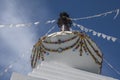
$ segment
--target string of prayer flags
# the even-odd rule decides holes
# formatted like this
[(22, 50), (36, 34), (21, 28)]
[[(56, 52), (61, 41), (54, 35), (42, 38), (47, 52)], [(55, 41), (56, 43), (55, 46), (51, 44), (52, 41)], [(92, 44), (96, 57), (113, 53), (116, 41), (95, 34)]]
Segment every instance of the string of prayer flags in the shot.
[(74, 23), (73, 22), (73, 26), (78, 26), (76, 27), (80, 28), (81, 31), (93, 33), (91, 34), (94, 36), (102, 37), (103, 39), (110, 40), (114, 42), (119, 38), (116, 38), (112, 36), (107, 35), (103, 33), (98, 32), (92, 29), (89, 29), (81, 25)]
[(113, 19), (116, 19), (119, 14), (120, 10), (120, 9), (115, 9), (117, 10), (112, 10), (107, 12), (98, 14), (91, 16), (84, 17), (80, 18), (71, 18), (71, 20), (75, 21), (87, 19), (95, 18), (103, 16), (107, 16), (109, 14), (116, 13)]

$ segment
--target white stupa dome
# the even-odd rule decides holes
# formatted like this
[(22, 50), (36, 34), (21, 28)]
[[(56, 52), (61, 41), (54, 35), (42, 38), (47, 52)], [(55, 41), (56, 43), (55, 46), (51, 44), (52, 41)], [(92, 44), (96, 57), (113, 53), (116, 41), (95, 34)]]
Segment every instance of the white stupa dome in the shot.
[(37, 66), (38, 64), (41, 64), (41, 62), (39, 63), (39, 60), (42, 61), (49, 63), (49, 62), (53, 62), (53, 61), (61, 64), (61, 63), (68, 66), (79, 69), (95, 73), (100, 73), (102, 65), (102, 54), (100, 50), (95, 43), (95, 42), (90, 39), (86, 34), (75, 31), (76, 32), (66, 31), (62, 31), (60, 32), (56, 32), (51, 34), (47, 36), (42, 37), (34, 46), (33, 51), (32, 57), (31, 64), (33, 68)]

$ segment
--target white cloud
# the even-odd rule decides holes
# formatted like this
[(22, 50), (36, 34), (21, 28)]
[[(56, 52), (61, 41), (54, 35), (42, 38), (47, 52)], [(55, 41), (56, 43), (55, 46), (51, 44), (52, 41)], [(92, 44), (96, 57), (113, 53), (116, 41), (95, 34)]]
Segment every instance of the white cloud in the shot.
[[(14, 70), (18, 69), (20, 71), (18, 68), (19, 67), (21, 66), (25, 66), (26, 65), (18, 64), (20, 65), (16, 64), (14, 64), (18, 62), (20, 63), (24, 63), (28, 61), (29, 61), (28, 56), (30, 59), (30, 54), (32, 53), (27, 53), (33, 45), (34, 43), (33, 38), (37, 37), (36, 36), (36, 34), (31, 32), (31, 29), (29, 28), (23, 28), (25, 27), (20, 28), (20, 27), (18, 28), (5, 26), (5, 27), (0, 28), (0, 37), (3, 41), (3, 46), (5, 42), (6, 45), (7, 43), (6, 49), (9, 49), (13, 52), (6, 52), (10, 54), (10, 56), (9, 56), (5, 53), (3, 54), (5, 55), (4, 58), (1, 59), (2, 62), (1, 63), (2, 66), (4, 64), (9, 65), (9, 63), (13, 63), (13, 65), (13, 69), (16, 69)], [(5, 6), (3, 7), (5, 8), (2, 13), (2, 22), (7, 24), (11, 23), (15, 24), (13, 23), (23, 22), (21, 18), (19, 18), (21, 17), (15, 14), (17, 14), (16, 10), (17, 12), (17, 7), (16, 2), (12, 1), (7, 1), (5, 0), (4, 3)], [(24, 55), (24, 60), (26, 61), (20, 62), (19, 61), (23, 61), (22, 60), (18, 59), (15, 58), (22, 57), (23, 53)], [(27, 14), (24, 19), (26, 18), (26, 20), (30, 21), (27, 18)], [(6, 73), (8, 70), (9, 69), (5, 69)], [(12, 60), (11, 57), (10, 57), (11, 55), (12, 56)], [(14, 67), (14, 66), (18, 66), (16, 67)], [(2, 46), (1, 44), (0, 46)], [(15, 60), (19, 60), (17, 61)]]
[[(7, 48), (8, 48), (13, 52), (7, 52), (12, 56), (12, 60), (10, 56), (10, 59), (9, 56), (5, 54), (2, 56), (5, 57), (1, 59), (1, 65), (4, 64), (8, 65), (11, 64), (12, 66), (12, 70), (19, 72), (23, 72), (26, 73), (25, 71), (31, 70), (29, 69), (30, 67), (30, 61), (29, 63), (31, 53), (31, 49), (35, 43), (35, 38), (39, 39), (38, 38), (40, 37), (37, 37), (37, 32), (34, 32), (33, 30), (33, 26), (32, 28), (30, 27), (14, 27), (14, 25), (8, 26), (4, 26), (1, 24), (16, 24), (16, 23), (20, 24), (24, 23), (24, 21), (28, 21), (28, 22), (30, 21), (31, 23), (30, 18), (30, 14), (27, 13), (30, 11), (26, 10), (21, 10), (17, 9), (19, 8), (17, 7), (21, 5), (18, 3), (19, 4), (18, 6), (16, 1), (17, 0), (10, 0), (12, 1), (6, 0), (4, 0), (4, 7), (3, 5), (4, 9), (0, 11), (2, 11), (2, 13), (0, 17), (1, 17), (1, 22), (2, 22), (4, 23), (0, 24), (0, 37), (3, 41), (3, 46), (5, 42), (7, 44)], [(44, 9), (39, 7), (39, 10), (43, 10), (40, 15), (48, 16), (49, 14), (48, 12), (47, 14), (47, 9), (46, 7), (43, 7), (46, 8), (46, 9)], [(21, 7), (21, 8), (26, 9), (28, 8)], [(36, 26), (38, 23), (39, 22), (36, 22)], [(20, 57), (18, 60), (17, 57)], [(5, 59), (5, 60), (2, 59), (6, 58)], [(8, 70), (6, 69), (5, 69), (6, 71)], [(33, 5), (32, 7), (34, 7)], [(23, 12), (21, 11), (24, 11), (24, 12)], [(43, 13), (44, 11), (44, 15)], [(22, 14), (24, 13), (25, 13), (25, 14)], [(24, 20), (23, 19), (24, 16)], [(1, 44), (0, 46), (2, 46)], [(22, 70), (26, 70), (24, 71)], [(30, 10), (31, 12), (31, 9)], [(36, 18), (36, 15), (35, 16)]]

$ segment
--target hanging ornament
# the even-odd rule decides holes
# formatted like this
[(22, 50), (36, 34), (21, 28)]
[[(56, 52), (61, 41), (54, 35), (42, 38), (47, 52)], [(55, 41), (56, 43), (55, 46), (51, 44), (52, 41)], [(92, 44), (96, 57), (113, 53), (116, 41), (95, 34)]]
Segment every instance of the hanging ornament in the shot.
[(58, 40), (58, 44), (61, 44), (62, 41), (59, 39)]
[(80, 47), (80, 56), (82, 56), (83, 50), (82, 52), (82, 47)]
[(89, 55), (89, 53), (87, 52), (84, 53), (87, 55)]
[(58, 48), (58, 53), (60, 53), (64, 50), (62, 48)]
[(79, 44), (72, 50), (74, 51), (78, 49), (79, 48)]
[(75, 49), (71, 50), (73, 51), (77, 50)]
[(47, 55), (49, 55), (48, 51), (46, 54)]

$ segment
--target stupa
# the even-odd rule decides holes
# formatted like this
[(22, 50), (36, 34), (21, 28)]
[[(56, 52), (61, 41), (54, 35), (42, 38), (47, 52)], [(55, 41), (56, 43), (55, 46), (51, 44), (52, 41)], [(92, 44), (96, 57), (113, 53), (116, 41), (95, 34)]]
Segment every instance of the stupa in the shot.
[(102, 53), (99, 48), (93, 40), (86, 34), (82, 32), (76, 31), (70, 31), (70, 27), (72, 26), (72, 21), (69, 17), (69, 15), (65, 12), (61, 13), (57, 23), (60, 30), (59, 32), (55, 32), (46, 36), (41, 37), (38, 41), (33, 47), (31, 58), (31, 65), (33, 69), (33, 71), (26, 76), (18, 73), (13, 73), (11, 79), (12, 80), (118, 80), (113, 78), (101, 75), (100, 75), (102, 67), (103, 56)]

